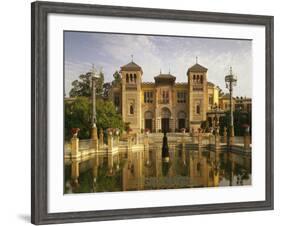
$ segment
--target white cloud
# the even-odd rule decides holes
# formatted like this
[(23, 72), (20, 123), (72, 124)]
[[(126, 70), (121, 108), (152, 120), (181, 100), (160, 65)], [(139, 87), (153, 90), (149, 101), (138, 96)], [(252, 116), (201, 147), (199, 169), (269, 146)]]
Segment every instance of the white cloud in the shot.
[[(164, 74), (169, 71), (176, 76), (178, 82), (182, 82), (187, 81), (186, 73), (188, 68), (195, 63), (195, 57), (198, 56), (199, 63), (208, 68), (208, 79), (223, 88), (225, 87), (224, 81), (224, 77), (229, 71), (229, 67), (232, 66), (234, 72), (238, 77), (238, 85), (235, 89), (234, 94), (241, 96), (251, 96), (252, 90), (251, 83), (252, 73), (251, 41), (213, 39), (164, 37), (156, 36), (126, 35), (91, 33), (82, 33), (80, 34), (91, 37), (82, 43), (77, 39), (68, 48), (73, 48), (83, 44), (83, 57), (78, 53), (66, 55), (66, 59), (71, 59), (66, 62), (66, 90), (69, 90), (71, 82), (81, 74), (87, 72), (93, 63), (97, 66), (103, 68), (105, 73), (105, 80), (110, 81), (115, 70), (119, 70), (121, 66), (130, 62), (132, 53), (134, 56), (134, 61), (141, 66), (144, 72), (143, 77), (143, 81), (154, 81), (153, 77), (159, 74), (160, 68)], [(84, 62), (78, 56), (89, 59)]]

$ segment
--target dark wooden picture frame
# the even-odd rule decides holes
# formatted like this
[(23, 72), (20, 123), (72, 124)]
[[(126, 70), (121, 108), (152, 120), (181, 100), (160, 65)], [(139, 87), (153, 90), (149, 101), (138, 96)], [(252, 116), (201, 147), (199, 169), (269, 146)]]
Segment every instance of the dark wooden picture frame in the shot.
[[(32, 115), (32, 146), (31, 159), (32, 163), (31, 172), (31, 220), (33, 224), (46, 224), (110, 220), (140, 218), (174, 216), (200, 214), (221, 213), (247, 211), (268, 210), (273, 210), (273, 124), (273, 109), (274, 105), (273, 92), (273, 17), (269, 16), (234, 14), (174, 10), (142, 8), (96, 5), (65, 3), (46, 2), (34, 2), (31, 6), (32, 57), (31, 61), (32, 75), (32, 91), (31, 95), (32, 103), (31, 107)], [(265, 201), (254, 201), (234, 203), (194, 205), (161, 207), (108, 210), (55, 213), (48, 213), (47, 162), (47, 154), (48, 141), (47, 137), (48, 125), (48, 104), (47, 49), (47, 36), (48, 32), (47, 25), (47, 18), (49, 13), (63, 14), (104, 16), (134, 18), (159, 19), (183, 21), (209, 22), (216, 23), (242, 24), (253, 25), (260, 25), (265, 27), (266, 41), (266, 73), (266, 106), (265, 110), (266, 116), (266, 147), (266, 157), (265, 161), (266, 169), (266, 188)]]

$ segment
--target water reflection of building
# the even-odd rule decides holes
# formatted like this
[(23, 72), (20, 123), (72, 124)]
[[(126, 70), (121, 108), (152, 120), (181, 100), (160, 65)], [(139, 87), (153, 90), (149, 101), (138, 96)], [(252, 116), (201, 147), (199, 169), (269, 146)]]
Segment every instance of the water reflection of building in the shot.
[(144, 150), (133, 152), (128, 155), (125, 153), (101, 155), (97, 155), (87, 161), (82, 162), (72, 161), (71, 166), (71, 176), (68, 177), (73, 187), (72, 191), (77, 192), (129, 191), (134, 190), (166, 189), (179, 188), (202, 187), (230, 186), (247, 184), (251, 183), (250, 175), (251, 173), (251, 157), (228, 152), (213, 152), (201, 150), (187, 150), (186, 147), (180, 147), (173, 144), (170, 148), (170, 163), (162, 162), (161, 147), (156, 145), (149, 152), (149, 165), (144, 160), (145, 152)]
[[(112, 92), (112, 97), (116, 107), (122, 115), (124, 122), (128, 122), (133, 130), (139, 132), (143, 129), (148, 129), (153, 132), (157, 132), (161, 130), (172, 131), (176, 131), (182, 128), (192, 129), (200, 127), (201, 123), (207, 119), (207, 113), (212, 110), (212, 106), (216, 105), (224, 110), (228, 110), (229, 106), (229, 97), (227, 100), (227, 95), (219, 98), (219, 87), (208, 81), (207, 74), (208, 69), (197, 63), (187, 69), (187, 83), (176, 83), (176, 77), (170, 73), (160, 73), (154, 77), (154, 82), (142, 82), (143, 69), (133, 61), (123, 66), (120, 71), (121, 77), (121, 82), (113, 84)], [(248, 97), (247, 101), (252, 101)]]

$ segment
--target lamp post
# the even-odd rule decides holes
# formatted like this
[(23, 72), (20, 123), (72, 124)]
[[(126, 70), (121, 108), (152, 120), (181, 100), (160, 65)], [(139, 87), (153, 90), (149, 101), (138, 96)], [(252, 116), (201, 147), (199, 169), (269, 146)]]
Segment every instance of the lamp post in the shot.
[(97, 148), (98, 144), (97, 143), (98, 138), (97, 134), (96, 121), (96, 80), (100, 77), (96, 71), (96, 70), (93, 64), (91, 75), (91, 83), (92, 91), (92, 126), (91, 137), (93, 141), (93, 144), (94, 148)]
[(233, 87), (236, 86), (237, 82), (237, 77), (233, 75), (232, 71), (232, 67), (230, 67), (230, 71), (229, 75), (226, 75), (225, 78), (226, 87), (229, 91), (230, 113), (230, 119), (229, 128), (228, 141), (228, 145), (233, 145), (234, 138), (234, 134), (233, 117), (232, 99), (232, 97)]

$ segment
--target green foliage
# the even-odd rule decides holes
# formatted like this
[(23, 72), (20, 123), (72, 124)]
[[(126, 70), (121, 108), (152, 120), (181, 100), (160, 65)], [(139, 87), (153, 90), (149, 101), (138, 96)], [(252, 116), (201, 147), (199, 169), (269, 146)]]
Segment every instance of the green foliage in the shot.
[(108, 83), (104, 83), (103, 86), (103, 98), (106, 99), (110, 99), (111, 95), (110, 97), (111, 91), (110, 93), (111, 89), (111, 86), (112, 88), (111, 83), (107, 82)]
[(242, 136), (244, 135), (245, 129), (243, 126), (245, 125), (249, 125), (251, 129), (251, 113), (238, 111), (235, 111), (234, 114), (234, 129), (235, 135)]
[(118, 71), (115, 71), (114, 75), (113, 73), (114, 81), (112, 81), (116, 84), (122, 83), (121, 82), (121, 76)]
[[(71, 128), (80, 128), (79, 138), (84, 139), (89, 139), (91, 130), (91, 114), (92, 116), (91, 107), (92, 105), (90, 99), (86, 97), (78, 97), (71, 101), (65, 101), (65, 139), (69, 140), (72, 136), (71, 132)], [(102, 128), (105, 130), (108, 128), (118, 128), (122, 131), (124, 127), (121, 115), (117, 113), (115, 108), (112, 102), (101, 99), (97, 99), (96, 107), (97, 117), (97, 125), (98, 129)]]
[(97, 192), (102, 192), (109, 191), (113, 192), (114, 191), (120, 191), (122, 186), (122, 180), (121, 171), (119, 171), (115, 172), (113, 176), (108, 175), (108, 167), (106, 166), (100, 166), (99, 169), (99, 174), (97, 180)]
[[(246, 124), (250, 126), (251, 129), (251, 113), (251, 112), (234, 111), (233, 114), (234, 130), (235, 136), (243, 136), (246, 128), (242, 127)], [(230, 112), (226, 112), (226, 116), (220, 118), (220, 134), (223, 135), (223, 132), (225, 126), (227, 129), (230, 122)], [(250, 129), (250, 132), (251, 134), (251, 130)]]
[(97, 126), (100, 130), (101, 127), (104, 131), (109, 128), (119, 128), (122, 132), (124, 128), (124, 124), (122, 120), (122, 116), (118, 113), (117, 112), (114, 105), (111, 101), (101, 100), (103, 99), (98, 99), (97, 102), (97, 106), (96, 110), (97, 114)]
[(99, 75), (100, 76), (96, 83), (96, 90), (97, 96), (102, 96), (103, 94), (104, 77), (104, 72), (103, 74), (102, 70), (100, 70)]
[[(79, 80), (76, 80), (72, 82), (72, 84), (73, 88), (70, 90), (69, 95), (71, 97), (90, 97), (91, 95), (91, 72), (87, 72), (86, 74), (82, 74), (79, 76)], [(97, 96), (101, 96), (103, 93), (104, 74), (101, 70), (98, 73), (100, 77), (96, 82), (96, 92)]]
[(220, 135), (223, 136), (224, 128), (226, 127), (227, 129), (230, 122), (230, 116), (229, 112), (226, 112), (225, 115), (225, 117), (220, 117), (219, 126), (220, 124), (219, 132), (220, 130)]
[(88, 171), (82, 172), (80, 173), (79, 178), (79, 185), (75, 190), (74, 188), (74, 193), (90, 193), (88, 192), (92, 191), (93, 185), (93, 176), (91, 170), (86, 170)]
[[(72, 88), (70, 91), (69, 95), (75, 99), (69, 101), (65, 101), (65, 139), (70, 139), (72, 135), (70, 130), (73, 128), (81, 128), (78, 136), (82, 139), (86, 139), (90, 138), (91, 126), (92, 111), (91, 107), (92, 105), (90, 97), (92, 96), (91, 85), (91, 72), (88, 72), (79, 76), (79, 80), (72, 81)], [(109, 99), (110, 91), (111, 87), (111, 83), (104, 83), (104, 75), (101, 69), (98, 73), (100, 77), (96, 82), (96, 91), (97, 101), (96, 105), (97, 119), (97, 127), (105, 130), (108, 128), (118, 128), (122, 131), (124, 127), (121, 115), (117, 113), (115, 108), (113, 104)], [(118, 75), (116, 70), (115, 76), (118, 81)]]
[(65, 101), (65, 113), (64, 111), (65, 117), (65, 139), (69, 140), (72, 136), (71, 131), (72, 128), (80, 128), (79, 137), (84, 139), (88, 139), (90, 137), (91, 121), (91, 104), (88, 97), (78, 97), (72, 101)]

